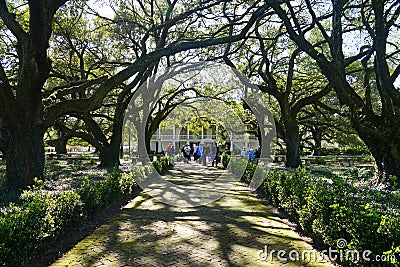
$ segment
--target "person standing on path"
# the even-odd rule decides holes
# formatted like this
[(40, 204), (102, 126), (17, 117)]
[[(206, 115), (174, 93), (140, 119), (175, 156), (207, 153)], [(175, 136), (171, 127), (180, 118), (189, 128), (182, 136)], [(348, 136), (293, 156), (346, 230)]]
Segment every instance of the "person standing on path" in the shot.
[(170, 157), (171, 155), (172, 157), (175, 156), (175, 150), (174, 145), (171, 145), (171, 146), (168, 152)]
[(202, 157), (200, 158), (200, 162), (203, 166), (207, 166), (207, 158), (208, 150), (207, 146), (204, 145), (202, 151)]
[(200, 163), (201, 163), (203, 159), (203, 145), (205, 144), (201, 143), (196, 147), (197, 157), (196, 161), (198, 158)]
[(185, 163), (189, 163), (190, 157), (191, 148), (190, 147), (188, 143), (186, 143), (182, 149), (183, 158)]
[(197, 161), (198, 157), (199, 159), (197, 151), (198, 146), (195, 144), (193, 144), (193, 157), (194, 161)]
[(252, 149), (250, 149), (248, 157), (250, 158), (248, 159), (254, 159), (255, 157), (254, 150)]
[(241, 157), (243, 158), (247, 158), (248, 155), (247, 154), (246, 148), (244, 146), (243, 149), (241, 151)]
[(212, 161), (212, 167), (214, 167), (214, 163), (215, 163), (215, 167), (217, 167), (219, 160), (219, 148), (216, 142), (215, 145), (213, 147), (213, 153), (214, 157)]
[(168, 154), (169, 154), (172, 144), (170, 143), (169, 142), (167, 149)]

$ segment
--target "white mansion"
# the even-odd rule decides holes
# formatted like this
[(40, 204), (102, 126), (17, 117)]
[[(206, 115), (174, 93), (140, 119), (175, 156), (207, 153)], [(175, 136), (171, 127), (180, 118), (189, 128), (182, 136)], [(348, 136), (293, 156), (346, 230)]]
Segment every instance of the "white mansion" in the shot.
[(209, 129), (201, 127), (201, 133), (197, 134), (193, 134), (188, 128), (184, 127), (182, 128), (175, 126), (171, 129), (159, 129), (152, 137), (150, 145), (150, 150), (157, 152), (162, 152), (166, 151), (169, 144), (173, 144), (178, 151), (184, 144), (189, 143), (192, 148), (195, 143), (197, 145), (201, 142), (211, 142), (220, 144), (226, 144), (228, 149), (236, 154), (240, 154), (240, 150), (244, 147), (248, 150), (251, 148), (258, 148), (258, 140), (255, 136), (251, 136), (247, 133), (245, 137), (238, 137), (230, 133), (228, 137), (223, 137), (219, 131), (217, 125), (212, 125)]

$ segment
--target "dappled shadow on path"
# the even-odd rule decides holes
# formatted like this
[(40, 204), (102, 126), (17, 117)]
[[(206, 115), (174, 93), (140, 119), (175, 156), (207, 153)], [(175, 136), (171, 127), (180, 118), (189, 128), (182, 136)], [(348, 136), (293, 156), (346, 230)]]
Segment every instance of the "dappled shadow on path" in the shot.
[[(298, 236), (278, 215), (273, 213), (248, 191), (243, 184), (235, 182), (233, 189), (220, 199), (204, 206), (192, 207), (173, 207), (158, 201), (145, 192), (137, 197), (126, 206), (107, 223), (96, 230), (62, 258), (57, 261), (53, 266), (200, 266), (304, 266), (306, 262), (296, 261), (279, 261), (274, 254), (272, 260), (259, 259), (260, 252), (268, 246), (268, 251), (284, 249), (288, 252), (292, 249), (300, 251), (311, 249), (311, 246)], [(207, 179), (212, 180), (221, 174), (222, 170), (206, 170), (199, 167), (196, 172), (197, 176), (187, 175), (199, 166), (193, 164), (186, 169), (174, 169), (164, 177), (172, 182), (179, 180), (189, 184), (189, 180), (193, 183), (199, 182), (200, 186)], [(306, 266), (332, 266), (328, 264), (311, 262)]]
[(191, 162), (190, 164), (178, 163), (173, 167), (175, 168), (161, 178), (158, 175), (154, 175), (147, 179), (144, 186), (145, 192), (154, 197), (161, 202), (176, 206), (185, 207), (194, 207), (203, 205), (214, 202), (224, 196), (233, 186), (238, 179), (226, 171), (220, 169), (203, 166), (200, 164)]

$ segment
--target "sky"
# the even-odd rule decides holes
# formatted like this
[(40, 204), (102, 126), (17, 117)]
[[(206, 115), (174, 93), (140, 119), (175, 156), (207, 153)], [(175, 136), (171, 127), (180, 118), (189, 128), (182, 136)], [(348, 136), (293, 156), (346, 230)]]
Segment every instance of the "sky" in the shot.
[(106, 0), (91, 0), (87, 2), (89, 6), (99, 13), (102, 16), (109, 18), (113, 18), (114, 14), (114, 12), (110, 6), (109, 2)]

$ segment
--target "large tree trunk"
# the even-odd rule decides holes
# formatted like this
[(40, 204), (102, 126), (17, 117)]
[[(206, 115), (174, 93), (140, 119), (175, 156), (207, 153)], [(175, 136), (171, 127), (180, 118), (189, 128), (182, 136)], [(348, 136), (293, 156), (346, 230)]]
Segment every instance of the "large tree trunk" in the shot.
[[(43, 177), (45, 157), (44, 144), (44, 134), (45, 130), (44, 121), (44, 114), (42, 102), (41, 93), (45, 79), (42, 79), (41, 75), (29, 75), (28, 70), (34, 73), (39, 71), (34, 67), (37, 65), (30, 63), (26, 72), (21, 74), (22, 78), (24, 75), (28, 78), (16, 89), (16, 95), (14, 99), (10, 97), (9, 101), (12, 101), (13, 105), (7, 103), (4, 110), (3, 124), (1, 131), (1, 140), (4, 145), (4, 155), (6, 163), (6, 186), (10, 188), (23, 188), (33, 184), (35, 177), (42, 179)], [(27, 79), (32, 77), (32, 80)]]
[(5, 70), (4, 66), (0, 67), (0, 143), (6, 162), (6, 182), (7, 186), (15, 188), (31, 185), (34, 177), (42, 178), (44, 169), (44, 143), (45, 119), (42, 98), (42, 90), (49, 76), (51, 63), (47, 55), (47, 51), (52, 30), (53, 18), (59, 7), (67, 1), (27, 1), (29, 21), (24, 20), (23, 26), (9, 8), (5, 1), (0, 1), (0, 17), (2, 21), (2, 27), (14, 36), (9, 43), (16, 51), (18, 67)]
[(14, 118), (8, 121), (3, 129), (3, 143), (5, 144), (4, 155), (6, 163), (6, 182), (5, 186), (9, 188), (22, 188), (33, 184), (33, 178), (43, 178), (44, 164), (45, 160), (44, 143), (44, 131), (42, 125), (40, 124), (40, 120), (24, 116), (15, 116)]
[(322, 146), (322, 131), (318, 129), (314, 129), (313, 131), (312, 129), (312, 135), (314, 140), (313, 155), (316, 156), (321, 156), (322, 152), (321, 150)]
[(299, 150), (300, 150), (299, 135), (299, 129), (297, 123), (292, 121), (292, 122), (286, 124), (286, 128), (285, 139), (287, 152), (286, 153), (286, 167), (295, 168), (301, 166), (301, 162)]
[(55, 141), (57, 142), (54, 142), (55, 149), (57, 154), (67, 154), (67, 147), (68, 139), (71, 137), (61, 132), (63, 131), (58, 130), (58, 140)]
[(100, 151), (100, 155), (99, 155), (101, 163), (100, 162), (100, 167), (110, 169), (119, 167), (120, 162), (119, 160), (120, 148), (119, 144), (112, 144), (114, 145), (109, 145)]
[(143, 165), (145, 165), (149, 163), (149, 155), (148, 148), (146, 144), (147, 142), (145, 138), (146, 135), (144, 129), (140, 127), (135, 128), (139, 131), (137, 131), (138, 147), (138, 156)]
[(122, 126), (121, 120), (119, 120), (115, 118), (113, 124), (113, 133), (111, 139), (110, 144), (105, 146), (101, 151), (100, 149), (100, 155), (99, 155), (101, 163), (100, 162), (100, 167), (106, 168), (109, 169), (114, 168), (118, 168), (120, 164), (120, 152), (122, 140), (122, 130), (123, 124)]
[(151, 152), (151, 140), (153, 133), (149, 133), (151, 132), (146, 131), (145, 136), (145, 145), (147, 153), (150, 154)]
[[(367, 135), (360, 134), (360, 136), (366, 144), (375, 160), (377, 170), (377, 177), (379, 182), (385, 181), (393, 185), (393, 181), (397, 183), (397, 187), (399, 187), (400, 169), (400, 144), (397, 136), (393, 139), (388, 138), (385, 144), (378, 140), (376, 140)], [(395, 177), (397, 178), (390, 178)]]
[(57, 154), (67, 154), (67, 147), (68, 139), (66, 138), (62, 138), (58, 140), (57, 141), (55, 144), (55, 149)]
[(289, 112), (284, 112), (290, 110), (286, 107), (280, 109), (283, 111), (283, 120), (285, 128), (285, 135), (286, 151), (287, 149), (286, 156), (286, 161), (285, 166), (291, 168), (296, 168), (302, 165), (301, 162), (300, 155), (299, 150), (300, 152), (300, 146), (299, 129), (297, 121), (295, 117)]
[(55, 147), (56, 154), (67, 154), (67, 145), (69, 137), (68, 136), (63, 134), (59, 134), (57, 139), (47, 141), (48, 144)]

